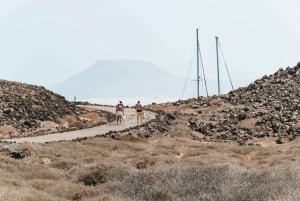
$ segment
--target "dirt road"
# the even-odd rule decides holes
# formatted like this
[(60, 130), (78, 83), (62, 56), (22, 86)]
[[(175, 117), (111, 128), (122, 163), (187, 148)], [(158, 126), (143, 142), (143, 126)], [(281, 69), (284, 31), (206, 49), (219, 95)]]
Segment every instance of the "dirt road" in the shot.
[[(79, 138), (90, 137), (98, 135), (103, 135), (109, 132), (110, 131), (120, 131), (137, 125), (136, 118), (135, 110), (131, 108), (125, 108), (125, 113), (126, 117), (125, 121), (122, 122), (121, 125), (117, 125), (115, 121), (109, 124), (99, 126), (91, 128), (79, 130), (60, 133), (50, 134), (45, 135), (41, 136), (32, 137), (16, 138), (2, 140), (2, 141), (11, 142), (21, 143), (25, 142), (36, 143), (43, 143), (57, 141), (70, 141)], [(114, 113), (115, 109), (114, 107), (96, 106), (87, 106), (90, 108), (108, 111)], [(143, 118), (143, 122), (146, 122), (151, 120), (155, 118), (155, 114), (153, 112), (147, 111), (144, 120)]]

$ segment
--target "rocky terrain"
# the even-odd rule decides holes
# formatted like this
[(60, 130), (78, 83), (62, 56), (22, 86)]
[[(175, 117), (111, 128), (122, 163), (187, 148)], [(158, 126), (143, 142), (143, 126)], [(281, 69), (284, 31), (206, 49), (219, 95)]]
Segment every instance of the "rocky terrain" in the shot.
[(298, 137), (300, 133), (300, 62), (294, 68), (288, 67), (285, 69), (280, 69), (272, 75), (265, 76), (246, 87), (238, 89), (222, 96), (202, 97), (198, 99), (192, 99), (162, 104), (151, 104), (146, 108), (158, 112), (158, 118), (145, 126), (125, 133), (145, 137), (150, 137), (153, 135), (164, 135), (177, 136), (189, 134), (193, 139), (204, 141), (227, 142), (236, 142), (242, 145), (247, 144), (252, 144), (256, 139), (265, 138), (269, 138), (280, 144), (291, 141)]
[(0, 80), (0, 138), (18, 136), (39, 135), (47, 133), (64, 131), (68, 130), (84, 128), (105, 123), (104, 113), (90, 112), (83, 109), (65, 100), (65, 98), (48, 90), (43, 87), (8, 81)]
[[(120, 131), (111, 131), (105, 135), (66, 141), (47, 143), (16, 143), (0, 145), (0, 200), (18, 200), (22, 201), (35, 200), (81, 201), (104, 200), (111, 201), (115, 200), (126, 201), (147, 200), (194, 201), (202, 200), (263, 201), (267, 200), (290, 201), (299, 201), (300, 178), (299, 169), (300, 165), (299, 126), (299, 80), (300, 64), (295, 67), (278, 70), (275, 74), (263, 77), (246, 87), (221, 96), (205, 97), (162, 104), (149, 104), (146, 108), (157, 113), (156, 118), (142, 125)], [(91, 120), (98, 117), (92, 112), (75, 107), (73, 103), (66, 102), (63, 98), (41, 87), (23, 85), (26, 90), (21, 92), (21, 83), (3, 82), (9, 88), (16, 86), (15, 90), (1, 90), (1, 111), (1, 118), (6, 124), (2, 124), (1, 129), (10, 126), (24, 136), (34, 131), (49, 132), (42, 126), (46, 123), (56, 125), (52, 130), (77, 129), (82, 125), (92, 125)], [(25, 120), (38, 122), (31, 127), (26, 127)], [(36, 106), (44, 107), (43, 112), (31, 111)], [(26, 99), (22, 99), (22, 94), (29, 94)], [(264, 146), (238, 146), (240, 145), (266, 145)], [(33, 98), (40, 100), (33, 103)], [(146, 117), (150, 113), (146, 110)], [(115, 123), (111, 128), (116, 128)], [(58, 113), (56, 107), (60, 108)]]
[[(225, 142), (235, 142), (241, 145), (249, 144), (250, 145), (254, 144), (256, 139), (263, 139), (268, 138), (275, 142), (280, 144), (294, 140), (300, 135), (300, 118), (299, 114), (300, 110), (300, 62), (294, 67), (288, 67), (285, 69), (280, 69), (272, 75), (264, 76), (251, 84), (247, 87), (241, 88), (221, 96), (202, 97), (198, 99), (181, 100), (169, 103), (147, 105), (146, 109), (157, 112), (157, 118), (143, 125), (139, 125), (132, 129), (127, 129), (121, 132), (116, 132), (112, 131), (106, 135), (115, 137), (129, 135), (144, 138), (161, 135), (166, 136), (183, 136), (202, 141)], [(100, 117), (93, 111), (88, 112), (68, 102), (64, 98), (41, 87), (5, 81), (1, 81), (0, 117), (1, 122), (0, 131), (2, 137), (28, 135), (38, 135), (51, 132), (57, 132), (84, 128), (98, 124), (104, 123), (106, 119)], [(105, 116), (103, 112), (99, 115)], [(106, 117), (110, 116), (106, 113)]]

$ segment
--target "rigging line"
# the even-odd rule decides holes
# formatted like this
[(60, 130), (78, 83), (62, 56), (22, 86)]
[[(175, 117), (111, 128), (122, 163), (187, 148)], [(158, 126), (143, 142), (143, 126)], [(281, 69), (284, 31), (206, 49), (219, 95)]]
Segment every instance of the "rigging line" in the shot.
[(221, 44), (219, 41), (219, 48), (220, 46), (222, 56), (226, 69), (230, 82), (232, 89), (233, 91), (234, 89), (233, 84), (231, 78), (228, 68), (224, 55), (223, 50), (221, 46)]
[(201, 63), (203, 75), (205, 85), (207, 97), (209, 96), (208, 93), (208, 91), (206, 81), (206, 76), (205, 75), (203, 61), (201, 52), (200, 43), (199, 46), (199, 52)]
[(191, 69), (193, 61), (195, 56), (194, 55), (195, 51), (193, 46), (192, 48), (192, 53), (190, 57), (191, 61), (190, 62), (188, 73), (186, 79), (183, 91), (182, 92), (181, 98), (182, 97), (183, 98), (187, 85), (189, 76)]

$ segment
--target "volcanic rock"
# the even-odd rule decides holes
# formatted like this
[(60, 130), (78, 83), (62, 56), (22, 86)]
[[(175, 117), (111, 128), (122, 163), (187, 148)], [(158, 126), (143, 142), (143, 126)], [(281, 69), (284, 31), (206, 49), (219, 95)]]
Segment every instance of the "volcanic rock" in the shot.
[[(260, 138), (273, 137), (277, 138), (277, 143), (283, 143), (291, 141), (297, 138), (300, 134), (300, 61), (294, 68), (289, 67), (280, 69), (272, 75), (266, 75), (247, 86), (236, 90), (221, 96), (203, 97), (186, 100), (181, 100), (172, 104), (165, 104), (152, 106), (148, 106), (155, 111), (164, 110), (160, 114), (166, 117), (160, 119), (168, 121), (160, 124), (168, 126), (167, 131), (170, 131), (172, 126), (176, 126), (177, 119), (184, 119), (191, 130), (198, 132), (204, 136), (202, 140), (222, 142), (234, 141), (242, 145), (246, 144), (250, 140), (254, 138)], [(172, 115), (172, 111), (176, 111), (176, 115)]]
[[(56, 132), (71, 129), (75, 129), (92, 126), (89, 123), (82, 119), (80, 119), (80, 115), (84, 115), (87, 111), (65, 100), (64, 97), (54, 93), (41, 86), (29, 85), (29, 84), (0, 80), (0, 138), (25, 136), (32, 135), (41, 135), (51, 131), (52, 132)], [(62, 122), (66, 122), (68, 118), (72, 119), (73, 123), (63, 127)], [(53, 126), (50, 128), (42, 127), (45, 125), (50, 125), (51, 121)]]

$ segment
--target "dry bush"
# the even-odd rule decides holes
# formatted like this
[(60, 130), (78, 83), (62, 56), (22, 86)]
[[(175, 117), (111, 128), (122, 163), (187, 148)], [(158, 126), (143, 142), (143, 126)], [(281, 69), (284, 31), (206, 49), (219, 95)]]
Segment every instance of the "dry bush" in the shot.
[(102, 123), (106, 122), (105, 118), (100, 115), (99, 113), (95, 112), (89, 112), (85, 114), (83, 114), (79, 117), (81, 120), (85, 120), (91, 122), (93, 124)]
[(121, 178), (125, 189), (119, 196), (134, 200), (175, 200), (191, 201), (206, 200), (221, 201), (225, 200), (238, 201), (256, 201), (275, 200), (287, 196), (287, 192), (297, 191), (300, 187), (299, 175), (286, 169), (279, 168), (265, 172), (229, 165), (209, 165), (198, 167), (179, 166), (166, 167), (155, 170), (130, 171), (128, 176)]
[(40, 200), (47, 201), (67, 201), (67, 199), (57, 197), (55, 194), (51, 195), (48, 194), (44, 192), (26, 192), (28, 193), (24, 193), (17, 199), (14, 201), (42, 201)]
[(17, 192), (18, 192), (17, 188), (15, 187), (1, 187), (0, 194), (0, 201), (13, 201), (20, 200), (20, 197)]
[(121, 179), (127, 175), (128, 175), (127, 171), (125, 170), (121, 167), (112, 167), (101, 165), (96, 165), (98, 166), (91, 167), (81, 170), (81, 173), (79, 173), (78, 180), (78, 181), (83, 183), (84, 185), (91, 186), (96, 186), (96, 185), (105, 183), (109, 181), (116, 181), (123, 180)]
[(183, 157), (185, 158), (190, 157), (194, 157), (207, 155), (211, 154), (211, 150), (198, 148), (190, 148), (189, 150), (188, 148), (188, 152), (187, 150)]
[(8, 174), (8, 175), (12, 173), (13, 175), (15, 172), (19, 172), (21, 168), (20, 167), (20, 166), (17, 161), (13, 161), (13, 160), (7, 157), (6, 156), (6, 160), (5, 158), (0, 158), (0, 170), (4, 172), (2, 173)]
[(33, 167), (32, 169), (25, 172), (21, 173), (23, 177), (27, 180), (39, 179), (54, 180), (59, 180), (61, 177), (62, 176), (61, 173), (56, 170), (52, 168), (40, 167)]
[(231, 183), (228, 183), (228, 185), (224, 186), (224, 197), (230, 200), (235, 201), (255, 201), (276, 200), (280, 196), (286, 194), (286, 190), (294, 188), (294, 184), (295, 178), (291, 180), (290, 174), (285, 170), (281, 170), (275, 173), (275, 170), (271, 171), (261, 171), (253, 170), (249, 171), (243, 170), (236, 170), (231, 173), (229, 178), (231, 178)]
[(98, 184), (105, 183), (107, 181), (106, 174), (107, 170), (108, 169), (99, 167), (95, 167), (93, 168), (88, 169), (90, 170), (85, 170), (84, 173), (83, 173), (79, 176), (78, 181), (83, 183), (84, 185), (88, 185), (88, 186), (92, 185), (94, 186)]
[(240, 155), (244, 155), (249, 154), (256, 151), (260, 151), (264, 148), (256, 146), (232, 146), (228, 151), (228, 152), (232, 152)]
[[(234, 201), (260, 201), (264, 200), (293, 201), (299, 200), (300, 176), (298, 172), (299, 160), (298, 154), (300, 149), (296, 146), (289, 149), (268, 148), (255, 146), (251, 147), (242, 147), (219, 144), (187, 143), (174, 140), (166, 141), (157, 141), (150, 143), (136, 143), (106, 139), (96, 139), (82, 142), (62, 143), (52, 143), (41, 146), (36, 144), (33, 148), (26, 144), (32, 154), (29, 158), (14, 160), (4, 155), (0, 155), (0, 193), (3, 186), (19, 188), (24, 195), (21, 199), (17, 196), (15, 200), (27, 201), (31, 200), (88, 201), (113, 201), (117, 200), (122, 201), (153, 200), (191, 201), (202, 200), (223, 201), (227, 200)], [(45, 167), (40, 163), (43, 158), (50, 158), (52, 163)], [(261, 160), (266, 160), (269, 165), (257, 165)], [(142, 162), (146, 168), (137, 169), (136, 165)], [(240, 160), (230, 158), (232, 154), (240, 156)], [(274, 161), (283, 161), (273, 165)], [(6, 194), (11, 196), (11, 192)], [(152, 157), (153, 152), (156, 156)]]
[[(56, 197), (63, 198), (69, 200), (73, 200), (73, 198), (75, 198), (78, 193), (85, 192), (85, 187), (79, 184), (69, 182), (65, 181), (57, 181), (50, 185), (46, 186), (46, 188), (42, 191), (47, 193), (50, 195), (55, 195)], [(86, 195), (90, 195), (91, 193), (90, 194), (86, 194)]]
[(62, 160), (58, 160), (52, 163), (51, 166), (51, 167), (59, 169), (69, 170), (70, 169), (74, 166), (77, 165), (76, 161), (68, 159), (64, 159)]
[(47, 201), (66, 201), (66, 199), (63, 199), (58, 197), (54, 195), (50, 195), (44, 192), (37, 191), (33, 189), (31, 189), (27, 187), (19, 188), (21, 187), (14, 187), (4, 188), (2, 187), (0, 188), (4, 190), (0, 190), (0, 201), (42, 201), (40, 200)]
[(55, 185), (55, 182), (53, 180), (39, 179), (34, 179), (30, 181), (29, 180), (29, 184), (35, 189), (39, 191), (44, 191), (46, 189), (50, 186)]
[(66, 115), (63, 117), (58, 119), (58, 124), (61, 126), (66, 128), (73, 127), (81, 126), (82, 124), (79, 119), (78, 119), (74, 116), (70, 115)]

